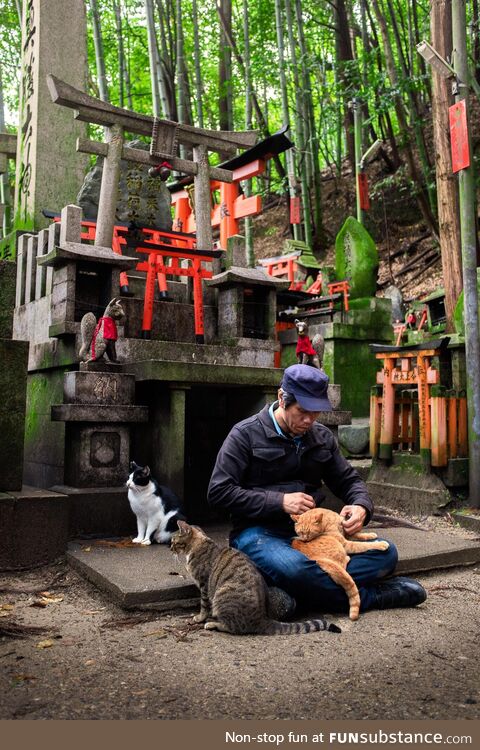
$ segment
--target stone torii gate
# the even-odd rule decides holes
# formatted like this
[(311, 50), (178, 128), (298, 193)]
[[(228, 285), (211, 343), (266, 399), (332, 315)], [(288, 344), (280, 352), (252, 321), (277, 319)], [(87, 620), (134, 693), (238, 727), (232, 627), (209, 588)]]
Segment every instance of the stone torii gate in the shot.
[[(197, 248), (210, 251), (213, 245), (211, 219), (210, 180), (214, 179), (223, 182), (232, 182), (233, 176), (232, 171), (210, 166), (208, 160), (208, 151), (235, 154), (237, 150), (252, 147), (257, 139), (257, 131), (247, 131), (241, 132), (208, 130), (152, 117), (116, 107), (86, 94), (51, 75), (47, 75), (47, 83), (53, 102), (76, 110), (75, 119), (106, 127), (106, 144), (79, 138), (77, 142), (77, 151), (103, 156), (104, 162), (99, 202), (95, 243), (105, 247), (111, 247), (121, 159), (156, 166), (167, 160), (174, 170), (194, 176), (195, 205), (197, 232)], [(124, 135), (125, 131), (152, 137), (150, 154), (144, 151), (124, 146)], [(177, 158), (176, 151), (179, 143), (193, 148), (193, 161)]]

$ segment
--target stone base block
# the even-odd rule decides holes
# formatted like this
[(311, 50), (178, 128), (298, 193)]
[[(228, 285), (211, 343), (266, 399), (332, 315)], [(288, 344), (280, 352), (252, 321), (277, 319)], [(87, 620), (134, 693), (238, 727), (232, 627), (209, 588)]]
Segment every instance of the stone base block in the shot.
[(135, 404), (135, 377), (127, 374), (103, 372), (80, 371), (82, 372), (66, 372), (64, 378), (64, 399), (66, 403), (90, 405), (120, 404), (124, 405)]
[(127, 495), (127, 488), (123, 486), (80, 488), (64, 485), (60, 485), (50, 488), (56, 492), (68, 497), (69, 516), (69, 537), (96, 536), (123, 536), (136, 534), (136, 519), (130, 508)]
[(320, 412), (317, 421), (331, 429), (340, 425), (347, 425), (351, 423), (351, 412), (344, 410), (331, 410), (333, 411)]
[(466, 487), (469, 482), (469, 462), (468, 458), (456, 458), (454, 459), (449, 459), (448, 462), (447, 468), (443, 476), (443, 480), (447, 487)]
[(450, 496), (444, 484), (435, 474), (425, 473), (413, 466), (392, 465), (388, 466), (376, 461), (373, 465), (367, 481), (367, 487), (370, 495), (376, 504), (384, 507), (413, 513), (414, 515), (430, 514), (447, 505), (450, 501)]
[(24, 448), (25, 416), (28, 353), (29, 345), (27, 341), (5, 340), (0, 338), (0, 391), (2, 395), (0, 402), (0, 491), (20, 491), (22, 487), (22, 472)]
[(88, 425), (84, 423), (66, 423), (65, 482), (72, 487), (98, 487), (121, 486), (126, 480), (129, 473), (129, 456), (130, 442), (128, 426), (115, 423)]
[(479, 509), (471, 508), (469, 509), (465, 509), (453, 512), (452, 515), (456, 523), (457, 523), (462, 527), (480, 534), (480, 514), (478, 510)]
[(68, 498), (61, 493), (24, 486), (19, 492), (0, 493), (0, 525), (2, 541), (0, 547), (0, 570), (18, 570), (40, 566), (51, 562), (66, 552), (68, 536)]

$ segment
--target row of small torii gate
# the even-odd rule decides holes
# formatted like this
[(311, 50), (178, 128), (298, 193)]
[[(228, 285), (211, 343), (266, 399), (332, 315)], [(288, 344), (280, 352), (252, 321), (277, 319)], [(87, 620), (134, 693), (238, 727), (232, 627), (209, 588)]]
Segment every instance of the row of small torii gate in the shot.
[[(256, 145), (258, 131), (237, 132), (209, 130), (160, 119), (119, 108), (88, 95), (50, 74), (46, 79), (53, 102), (75, 110), (75, 119), (105, 127), (106, 138), (104, 143), (83, 139), (77, 139), (77, 151), (104, 157), (97, 222), (83, 222), (83, 239), (93, 240), (96, 246), (111, 248), (118, 253), (127, 248), (148, 254), (147, 260), (137, 263), (137, 270), (146, 272), (145, 304), (142, 329), (146, 338), (150, 336), (156, 283), (162, 296), (167, 296), (166, 276), (185, 276), (193, 278), (193, 292), (196, 342), (203, 343), (204, 337), (202, 290), (202, 279), (213, 276), (211, 266), (227, 247), (227, 239), (238, 234), (239, 219), (260, 213), (262, 206), (261, 196), (246, 197), (240, 193), (240, 182), (264, 173), (267, 160), (292, 147), (293, 143), (285, 135), (286, 127)], [(142, 228), (141, 237), (133, 241), (126, 227), (116, 225), (115, 218), (121, 160), (150, 166), (152, 173), (161, 174), (161, 170), (174, 170), (193, 177), (193, 191), (182, 189), (173, 193), (172, 202), (175, 208), (173, 230), (169, 232)], [(150, 153), (125, 145), (125, 132), (151, 137)], [(230, 161), (219, 167), (209, 166), (208, 151), (234, 156)], [(187, 160), (176, 155), (179, 145), (191, 148), (194, 160)], [(220, 229), (220, 250), (214, 249), (213, 226)], [(220, 201), (212, 212), (212, 193), (215, 189), (220, 191)], [(127, 273), (121, 273), (121, 288), (125, 293), (128, 289)], [(235, 156), (238, 149), (247, 149), (239, 156)]]

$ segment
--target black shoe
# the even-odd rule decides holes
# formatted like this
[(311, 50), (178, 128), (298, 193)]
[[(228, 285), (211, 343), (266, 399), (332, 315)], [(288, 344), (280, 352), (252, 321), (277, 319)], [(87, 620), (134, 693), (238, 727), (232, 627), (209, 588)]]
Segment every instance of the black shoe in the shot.
[(381, 609), (409, 607), (414, 607), (424, 602), (427, 598), (427, 594), (424, 588), (416, 581), (407, 577), (398, 576), (381, 582), (372, 587), (372, 592), (375, 598), (374, 608)]
[(296, 607), (296, 600), (283, 590), (277, 587), (268, 587), (267, 613), (270, 618), (279, 621), (284, 621), (290, 618), (294, 615)]

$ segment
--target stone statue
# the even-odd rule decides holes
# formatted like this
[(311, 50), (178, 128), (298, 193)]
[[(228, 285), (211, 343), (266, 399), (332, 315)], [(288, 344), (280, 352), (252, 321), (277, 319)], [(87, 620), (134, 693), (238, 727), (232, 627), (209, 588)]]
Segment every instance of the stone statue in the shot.
[(109, 303), (106, 308), (102, 317), (97, 321), (95, 315), (91, 312), (85, 314), (81, 321), (81, 336), (82, 344), (79, 353), (80, 360), (87, 362), (92, 362), (101, 359), (105, 354), (109, 362), (117, 362), (115, 343), (118, 337), (117, 329), (117, 325), (123, 325), (126, 318), (125, 313), (121, 305), (121, 300), (114, 298)]
[(325, 343), (321, 334), (316, 334), (311, 341), (308, 335), (308, 326), (307, 322), (295, 319), (295, 324), (298, 334), (296, 353), (299, 364), (307, 364), (322, 370)]

